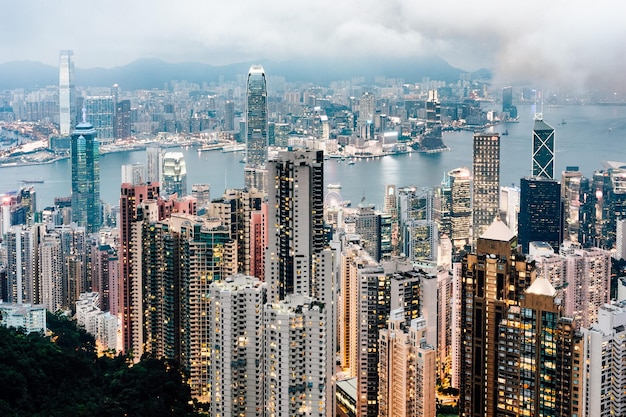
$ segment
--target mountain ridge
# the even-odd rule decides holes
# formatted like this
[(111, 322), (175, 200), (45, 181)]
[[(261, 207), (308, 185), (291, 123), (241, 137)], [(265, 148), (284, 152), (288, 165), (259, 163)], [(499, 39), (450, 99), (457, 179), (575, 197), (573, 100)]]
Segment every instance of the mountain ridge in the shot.
[[(200, 84), (204, 82), (216, 82), (222, 77), (226, 80), (236, 80), (238, 75), (246, 75), (251, 64), (262, 64), (268, 77), (283, 76), (289, 82), (302, 81), (325, 85), (332, 81), (363, 77), (372, 84), (375, 77), (402, 78), (409, 82), (419, 82), (425, 77), (452, 82), (458, 80), (463, 70), (453, 67), (441, 58), (435, 57), (423, 58), (384, 59), (306, 60), (279, 61), (262, 60), (217, 66), (196, 62), (170, 63), (157, 58), (141, 58), (122, 66), (106, 68), (75, 69), (75, 84), (84, 87), (103, 87), (117, 84), (126, 90), (161, 88), (172, 80), (184, 80)], [(35, 61), (12, 61), (0, 65), (0, 89), (7, 90), (20, 88), (33, 89), (58, 85), (58, 68)]]

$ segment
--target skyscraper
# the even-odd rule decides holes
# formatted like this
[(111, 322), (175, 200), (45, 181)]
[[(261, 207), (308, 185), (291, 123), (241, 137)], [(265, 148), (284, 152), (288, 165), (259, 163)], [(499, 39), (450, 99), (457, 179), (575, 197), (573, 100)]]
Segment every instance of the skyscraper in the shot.
[(168, 152), (164, 155), (163, 162), (163, 195), (168, 197), (176, 193), (180, 199), (181, 198), (187, 195), (187, 172), (183, 152)]
[(535, 116), (533, 131), (532, 164), (532, 176), (541, 177), (550, 179), (554, 179), (555, 146), (554, 139), (554, 128), (543, 121), (541, 114)]
[[(265, 307), (264, 318), (264, 366), (266, 410), (271, 414), (282, 415), (295, 415), (305, 408), (308, 415), (334, 417), (334, 395), (335, 337), (336, 279), (334, 251), (325, 247), (323, 216), (324, 167), (322, 151), (299, 150), (281, 152), (276, 159), (268, 162), (268, 172), (273, 181), (268, 188), (268, 227), (272, 232), (268, 233), (265, 267), (265, 278), (268, 285), (268, 303)], [(294, 341), (281, 344), (282, 340)]]
[(497, 414), (482, 414), (488, 416), (495, 415), (508, 417), (525, 416), (578, 416), (582, 410), (581, 379), (585, 367), (581, 352), (582, 344), (572, 319), (563, 316), (559, 298), (555, 289), (546, 278), (538, 277), (526, 290), (518, 305), (512, 305), (506, 312), (506, 316), (498, 324), (499, 336), (493, 349), (497, 349), (497, 367), (493, 380), (497, 380)]
[(61, 135), (65, 136), (69, 135), (76, 120), (76, 113), (74, 91), (74, 72), (73, 51), (69, 50), (60, 50), (59, 69), (59, 122)]
[(451, 221), (450, 230), (450, 238), (456, 250), (460, 250), (470, 243), (470, 226), (472, 213), (471, 206), (471, 176), (468, 168), (458, 168), (448, 172), (450, 191), (450, 217)]
[(466, 255), (462, 262), (461, 319), (461, 378), (459, 410), (462, 417), (496, 416), (499, 399), (497, 388), (498, 357), (497, 344), (500, 337), (498, 327), (510, 306), (517, 305), (523, 292), (531, 283), (535, 275), (534, 266), (521, 255), (514, 252), (516, 245), (516, 235), (502, 222), (496, 219), (492, 224), (477, 240), (475, 252)]
[(267, 131), (268, 127), (267, 108), (267, 92), (265, 72), (262, 66), (258, 65), (252, 65), (249, 70), (247, 82), (246, 109), (246, 166), (252, 168), (256, 168), (264, 166), (267, 161)]
[(71, 136), (72, 197), (72, 220), (80, 226), (85, 227), (88, 233), (96, 232), (100, 229), (101, 219), (100, 184), (99, 151), (99, 144), (95, 128), (85, 120), (77, 125)]
[(109, 143), (113, 141), (114, 137), (114, 116), (116, 108), (112, 96), (89, 96), (84, 99), (84, 106), (86, 113), (86, 121), (93, 125), (97, 133), (98, 138), (101, 143)]
[(487, 134), (475, 133), (473, 140), (473, 173), (474, 177), (473, 196), (472, 204), (473, 208), (473, 245), (477, 240), (499, 215), (499, 187), (500, 165), (500, 138), (499, 134)]
[(561, 197), (560, 193), (561, 189), (558, 182), (544, 177), (527, 177), (521, 179), (520, 192), (520, 209), (518, 219), (519, 243), (522, 247), (522, 253), (529, 253), (529, 243), (533, 241), (541, 241), (549, 243), (557, 252), (563, 239), (563, 218)]
[(426, 321), (422, 318), (413, 319), (409, 326), (405, 326), (405, 317), (401, 308), (391, 311), (388, 328), (380, 331), (379, 344), (379, 417), (387, 417), (391, 416), (404, 417), (412, 416), (435, 417), (436, 413), (435, 382), (435, 371), (436, 353), (434, 347), (426, 343), (425, 333)]

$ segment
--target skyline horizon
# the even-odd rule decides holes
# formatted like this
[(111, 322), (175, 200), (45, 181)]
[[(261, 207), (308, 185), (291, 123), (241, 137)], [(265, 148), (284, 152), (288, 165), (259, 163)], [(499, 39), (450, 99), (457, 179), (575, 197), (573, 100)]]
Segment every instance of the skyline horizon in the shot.
[[(208, 4), (192, 0), (175, 7), (163, 1), (126, 3), (118, 0), (96, 5), (86, 13), (83, 3), (71, 0), (48, 4), (25, 0), (26, 2), (6, 4), (6, 16), (12, 16), (3, 27), (4, 42), (0, 46), (0, 55), (6, 62), (30, 60), (57, 66), (59, 50), (69, 49), (76, 52), (78, 68), (114, 68), (141, 58), (155, 58), (174, 63), (199, 62), (217, 66), (242, 62), (299, 60), (308, 58), (353, 60), (371, 59), (373, 63), (416, 57), (436, 56), (469, 73), (484, 67), (492, 71), (496, 84), (506, 79), (508, 84), (540, 84), (551, 87), (596, 88), (626, 92), (626, 83), (621, 76), (626, 69), (626, 62), (620, 59), (626, 47), (620, 41), (626, 34), (626, 29), (620, 22), (619, 6), (604, 0), (591, 6), (563, 5), (532, 0), (508, 12), (495, 0), (483, 0), (468, 7), (461, 7), (453, 0), (418, 5), (406, 0), (383, 2), (351, 0), (338, 4), (326, 0), (304, 4), (273, 0), (260, 4), (253, 2)], [(91, 30), (77, 32), (76, 27), (87, 20)]]

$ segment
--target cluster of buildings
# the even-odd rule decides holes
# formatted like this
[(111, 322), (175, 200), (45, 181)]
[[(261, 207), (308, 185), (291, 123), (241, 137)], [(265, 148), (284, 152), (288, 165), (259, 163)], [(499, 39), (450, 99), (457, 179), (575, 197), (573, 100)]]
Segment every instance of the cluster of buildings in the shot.
[[(116, 228), (105, 227), (99, 195), (99, 131), (84, 112), (82, 122), (59, 125), (71, 128), (72, 196), (38, 213), (32, 202), (33, 189), (24, 189), (2, 205), (3, 258), (5, 267), (0, 276), (2, 324), (43, 330), (42, 311), (67, 311), (98, 340), (99, 348), (119, 350), (137, 360), (145, 355), (176, 360), (183, 368), (194, 397), (208, 404), (211, 415), (274, 416), (435, 416), (440, 403), (457, 406), (460, 416), (580, 416), (621, 415), (626, 404), (624, 331), (626, 304), (618, 294), (611, 296), (611, 256), (625, 259), (626, 169), (616, 164), (586, 180), (573, 166), (563, 173), (560, 184), (554, 177), (554, 129), (537, 116), (532, 134), (533, 176), (521, 179), (521, 187), (500, 187), (500, 135), (475, 132), (471, 166), (450, 170), (442, 183), (432, 188), (387, 185), (382, 211), (365, 201), (353, 208), (339, 204), (335, 187), (326, 193), (324, 178), (325, 150), (290, 141), (271, 154), (267, 80), (262, 66), (252, 66), (247, 77), (243, 126), (246, 148), (243, 189), (226, 189), (221, 196), (210, 198), (208, 184), (194, 184), (188, 196), (184, 160), (179, 153), (148, 149), (146, 165), (124, 166)], [(361, 135), (376, 134), (378, 100), (364, 92), (359, 104), (365, 119)], [(437, 129), (438, 98), (433, 93), (423, 112), (431, 114), (429, 129)], [(318, 114), (321, 128), (314, 135), (324, 137), (328, 118)], [(60, 93), (61, 120), (70, 106)], [(441, 395), (453, 388), (459, 396)], [(61, 76), (60, 91), (69, 84)], [(72, 66), (62, 60), (61, 72)], [(505, 111), (514, 118), (511, 102)]]

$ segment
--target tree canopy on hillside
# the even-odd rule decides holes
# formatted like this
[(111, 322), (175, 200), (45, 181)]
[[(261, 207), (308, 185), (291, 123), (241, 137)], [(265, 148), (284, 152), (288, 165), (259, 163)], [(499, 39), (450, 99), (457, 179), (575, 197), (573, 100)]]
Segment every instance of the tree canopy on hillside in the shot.
[(58, 315), (48, 314), (49, 336), (33, 333), (27, 335), (23, 331), (0, 326), (0, 415), (5, 416), (126, 416), (195, 416), (189, 387), (183, 383), (183, 378), (176, 364), (161, 360), (146, 358), (135, 364), (125, 356), (96, 356), (94, 339), (81, 329), (77, 329), (73, 321)]

